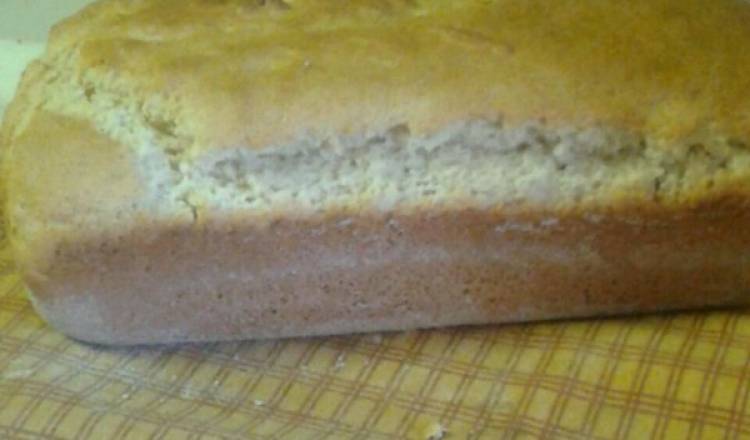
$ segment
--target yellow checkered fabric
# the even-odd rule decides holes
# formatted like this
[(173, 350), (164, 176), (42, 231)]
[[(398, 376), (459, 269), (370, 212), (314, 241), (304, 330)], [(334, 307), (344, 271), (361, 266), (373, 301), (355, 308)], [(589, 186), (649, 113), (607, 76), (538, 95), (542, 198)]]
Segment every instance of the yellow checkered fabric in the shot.
[(634, 318), (455, 329), (376, 335), (126, 349), (101, 348), (74, 342), (48, 328), (34, 313), (4, 245), (0, 249), (0, 438), (99, 439), (441, 439), (509, 439), (556, 438), (633, 439), (656, 438), (693, 439), (733, 439), (750, 437), (750, 315), (746, 311), (699, 313)]

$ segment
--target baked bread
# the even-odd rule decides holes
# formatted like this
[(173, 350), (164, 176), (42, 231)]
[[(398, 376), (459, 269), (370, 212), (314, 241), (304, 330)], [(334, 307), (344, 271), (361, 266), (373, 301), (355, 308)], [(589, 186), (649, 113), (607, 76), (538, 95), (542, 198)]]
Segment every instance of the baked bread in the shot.
[(748, 303), (750, 291), (750, 3), (732, 0), (253, 0), (105, 0), (91, 6), (53, 28), (45, 55), (29, 67), (2, 127), (9, 234), (17, 261), (37, 309), (51, 324), (76, 339), (109, 344), (155, 343), (297, 336), (615, 314)]

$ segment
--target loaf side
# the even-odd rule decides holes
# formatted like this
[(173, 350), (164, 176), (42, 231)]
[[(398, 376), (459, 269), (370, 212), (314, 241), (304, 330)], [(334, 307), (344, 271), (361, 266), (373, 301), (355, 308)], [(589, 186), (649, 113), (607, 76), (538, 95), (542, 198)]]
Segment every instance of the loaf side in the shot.
[(738, 210), (734, 201), (726, 199), (694, 212), (624, 212), (596, 217), (509, 216), (498, 212), (470, 210), (381, 215), (331, 215), (325, 218), (304, 220), (282, 219), (265, 226), (244, 221), (215, 221), (198, 228), (143, 225), (128, 232), (60, 244), (51, 268), (42, 274), (26, 272), (25, 278), (38, 309), (53, 326), (78, 339), (107, 344), (139, 344), (257, 338), (291, 337), (611, 315), (697, 308), (747, 305), (750, 301), (750, 229), (747, 209)]
[[(433, 1), (235, 0), (139, 1), (102, 0), (55, 27), (44, 56), (30, 65), (0, 128), (10, 236), (16, 259), (38, 308), (51, 322), (77, 338), (102, 342), (133, 343), (299, 335), (550, 318), (746, 303), (750, 158), (750, 4), (738, 1), (659, 0), (611, 1)], [(366, 306), (347, 302), (353, 296)]]

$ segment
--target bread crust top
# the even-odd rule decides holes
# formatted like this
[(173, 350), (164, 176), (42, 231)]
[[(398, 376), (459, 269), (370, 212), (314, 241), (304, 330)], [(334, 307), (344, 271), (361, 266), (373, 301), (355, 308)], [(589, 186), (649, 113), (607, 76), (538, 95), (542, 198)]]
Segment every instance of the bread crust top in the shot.
[(611, 0), (385, 0), (182, 0), (138, 1), (103, 0), (53, 28), (46, 60), (64, 51), (78, 52), (73, 69), (86, 78), (113, 78), (141, 103), (156, 95), (164, 98), (150, 110), (171, 122), (168, 128), (193, 139), (196, 149), (229, 147), (270, 148), (307, 134), (372, 133), (397, 124), (407, 124), (415, 135), (433, 132), (459, 119), (502, 119), (511, 124), (540, 119), (552, 125), (580, 126), (599, 125), (638, 132), (669, 145), (674, 141), (713, 132), (746, 141), (750, 130), (750, 3), (732, 0), (634, 0), (626, 2)]

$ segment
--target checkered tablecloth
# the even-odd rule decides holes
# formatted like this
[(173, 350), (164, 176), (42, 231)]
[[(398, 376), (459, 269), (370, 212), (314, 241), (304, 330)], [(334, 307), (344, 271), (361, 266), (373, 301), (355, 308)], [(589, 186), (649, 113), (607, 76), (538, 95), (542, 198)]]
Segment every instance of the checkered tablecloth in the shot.
[(0, 438), (99, 439), (324, 439), (435, 439), (616, 438), (733, 439), (750, 437), (750, 314), (746, 311), (698, 313), (616, 319), (484, 327), (308, 339), (117, 349), (91, 346), (69, 340), (45, 325), (33, 312), (5, 245), (0, 253)]

